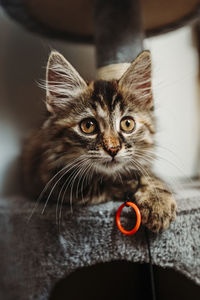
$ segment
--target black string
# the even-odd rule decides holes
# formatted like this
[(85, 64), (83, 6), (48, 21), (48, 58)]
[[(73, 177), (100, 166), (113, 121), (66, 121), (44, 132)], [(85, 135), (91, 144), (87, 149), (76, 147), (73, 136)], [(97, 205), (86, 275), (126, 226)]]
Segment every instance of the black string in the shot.
[[(151, 283), (152, 299), (155, 300), (156, 300), (155, 282), (153, 269), (152, 260), (151, 252), (150, 243), (148, 232), (148, 230), (145, 226), (145, 236), (148, 250), (149, 260), (149, 265), (150, 279)], [(125, 195), (125, 201), (124, 203), (126, 207), (127, 205), (126, 203), (129, 201), (133, 201), (133, 196), (135, 192), (135, 190), (133, 194), (133, 192), (127, 192)], [(140, 178), (138, 175), (137, 178), (136, 177), (138, 183), (136, 187), (136, 191), (139, 188), (140, 184)]]
[(145, 235), (147, 244), (149, 259), (149, 264), (150, 278), (151, 282), (152, 298), (154, 300), (156, 300), (155, 282), (153, 269), (152, 260), (150, 245), (150, 242), (147, 228), (145, 228)]

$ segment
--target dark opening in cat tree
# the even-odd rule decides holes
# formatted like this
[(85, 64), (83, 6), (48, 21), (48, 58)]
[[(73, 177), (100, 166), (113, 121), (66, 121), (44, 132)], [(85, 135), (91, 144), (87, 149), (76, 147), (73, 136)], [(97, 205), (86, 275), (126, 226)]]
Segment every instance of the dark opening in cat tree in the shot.
[[(69, 296), (73, 296), (73, 299), (101, 300), (122, 299), (130, 300), (133, 299), (150, 299), (151, 291), (150, 280), (148, 270), (148, 264), (142, 264), (123, 261), (116, 261), (114, 262), (97, 264), (91, 267), (86, 267), (76, 271), (66, 278), (63, 279), (56, 284), (51, 293), (49, 300), (66, 300)], [(188, 300), (191, 296), (193, 300), (198, 300), (200, 291), (200, 287), (196, 285), (191, 281), (187, 279), (182, 275), (170, 269), (164, 269), (154, 265), (154, 270), (156, 286), (156, 291), (157, 299), (168, 300)]]

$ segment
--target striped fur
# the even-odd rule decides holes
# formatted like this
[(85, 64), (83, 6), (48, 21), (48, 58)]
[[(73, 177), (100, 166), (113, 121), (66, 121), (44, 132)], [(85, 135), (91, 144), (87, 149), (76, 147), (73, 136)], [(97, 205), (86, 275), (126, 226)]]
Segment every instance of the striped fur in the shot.
[[(151, 60), (149, 51), (144, 51), (131, 65), (119, 81), (110, 81), (98, 80), (87, 84), (70, 64), (57, 51), (51, 54), (47, 67), (47, 79), (45, 88), (47, 92), (47, 108), (51, 114), (41, 129), (36, 131), (30, 138), (25, 147), (24, 154), (24, 176), (30, 193), (45, 201), (45, 205), (53, 201), (57, 202), (57, 206), (60, 207), (60, 216), (63, 203), (98, 203), (112, 199), (123, 200), (124, 194), (130, 189), (137, 199), (138, 177), (150, 178), (149, 183), (153, 180), (160, 189), (160, 185), (166, 191), (166, 186), (151, 174), (151, 168), (154, 157), (154, 143), (155, 125), (151, 87)], [(96, 130), (90, 134), (83, 132), (80, 123), (87, 118), (96, 125)], [(121, 120), (127, 117), (134, 121), (134, 129), (130, 132), (122, 131)], [(163, 228), (162, 224), (170, 224), (163, 221), (155, 227), (157, 231)], [(145, 214), (144, 216), (145, 223), (152, 231)], [(174, 218), (175, 207), (170, 216), (170, 220)], [(151, 187), (151, 191), (157, 187)]]

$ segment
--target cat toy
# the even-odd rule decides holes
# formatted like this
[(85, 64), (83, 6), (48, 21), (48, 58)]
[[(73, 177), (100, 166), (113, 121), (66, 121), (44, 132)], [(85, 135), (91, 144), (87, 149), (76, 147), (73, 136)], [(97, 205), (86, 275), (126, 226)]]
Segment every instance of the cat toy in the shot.
[[(129, 200), (131, 195), (127, 194), (127, 199), (118, 209), (116, 215), (116, 223), (118, 228), (123, 234), (127, 235), (131, 235), (135, 234), (138, 230), (141, 224), (141, 214), (139, 209), (137, 205), (131, 201)], [(132, 207), (134, 210), (137, 218), (136, 220), (136, 224), (134, 228), (130, 230), (126, 230), (121, 224), (120, 217), (120, 215), (122, 211), (125, 206)], [(149, 260), (149, 269), (151, 285), (152, 296), (152, 300), (156, 300), (156, 296), (155, 285), (154, 275), (152, 263), (151, 251), (150, 246), (150, 242), (147, 229), (145, 227), (145, 236), (148, 250)]]
[[(141, 222), (141, 214), (139, 209), (136, 204), (130, 201), (125, 201), (125, 203), (124, 203), (118, 208), (116, 216), (116, 222), (119, 229), (123, 234), (127, 235), (131, 235), (135, 234), (138, 230), (140, 226)], [(125, 206), (128, 206), (133, 208), (136, 214), (137, 220), (136, 219), (136, 224), (134, 228), (130, 230), (125, 230), (121, 224), (120, 217), (121, 212)]]

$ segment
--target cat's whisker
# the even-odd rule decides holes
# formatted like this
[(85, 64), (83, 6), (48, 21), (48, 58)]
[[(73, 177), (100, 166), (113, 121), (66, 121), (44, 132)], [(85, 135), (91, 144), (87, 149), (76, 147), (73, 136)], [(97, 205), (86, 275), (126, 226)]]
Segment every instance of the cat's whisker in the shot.
[(140, 159), (144, 161), (144, 160), (150, 165), (152, 165), (152, 163), (155, 158), (155, 157), (149, 155), (149, 157), (147, 153), (147, 155), (141, 155), (139, 152), (138, 154), (135, 150), (134, 157), (136, 158), (137, 157), (140, 161)]
[(81, 168), (74, 177), (72, 182), (71, 185), (70, 198), (70, 202), (71, 212), (72, 210), (72, 200), (73, 194), (72, 196), (73, 192), (73, 189), (76, 178), (79, 176), (82, 171), (82, 170), (86, 163), (87, 165), (88, 161), (84, 162), (81, 166)]
[(139, 170), (145, 178), (150, 186), (152, 186), (154, 191), (156, 195), (156, 197), (159, 201), (159, 198), (157, 190), (151, 179), (151, 178), (147, 170), (138, 162), (136, 162), (135, 160), (130, 162), (134, 162), (134, 163), (138, 168)]
[[(60, 213), (61, 211), (61, 207), (62, 209), (63, 202), (65, 198), (66, 193), (69, 186), (74, 177), (75, 175), (76, 177), (76, 175), (79, 170), (79, 166), (78, 165), (77, 169), (74, 170), (67, 179), (64, 185), (64, 189), (62, 197), (61, 204)], [(71, 206), (71, 203), (70, 204)]]
[[(33, 209), (32, 210), (32, 211), (27, 221), (27, 222), (31, 222), (30, 221), (41, 200), (44, 194), (50, 185), (57, 176), (67, 168), (73, 164), (75, 162), (72, 162), (66, 165), (53, 176), (46, 184), (44, 188), (37, 199)], [(81, 158), (76, 158), (74, 161), (78, 160), (79, 159)]]
[[(65, 194), (69, 185), (69, 184), (71, 181), (71, 180), (76, 173), (76, 171), (77, 173), (80, 167), (82, 163), (83, 165), (84, 161), (88, 158), (83, 158), (82, 160), (77, 163), (75, 167), (78, 168), (78, 169), (75, 169), (66, 180), (63, 184), (58, 196), (56, 210), (56, 218), (57, 220), (61, 220), (61, 213), (62, 205), (64, 200)], [(60, 198), (63, 191), (62, 199), (61, 197), (61, 203), (59, 213), (59, 218), (58, 215), (58, 208), (60, 200)]]
[[(79, 186), (82, 179), (82, 183), (84, 181), (83, 178), (86, 173), (87, 175), (87, 173), (92, 166), (92, 163), (90, 166), (90, 160), (88, 160), (84, 169), (83, 168), (79, 179), (77, 184), (76, 195), (77, 199), (78, 198)], [(82, 194), (82, 201), (83, 199), (83, 192)]]
[[(174, 164), (173, 167), (175, 167), (182, 175), (188, 182), (192, 184), (193, 181), (192, 178), (188, 177), (183, 170), (185, 169), (184, 163), (181, 160), (175, 152), (170, 149), (169, 149), (166, 147), (160, 145), (156, 145), (156, 148), (160, 148), (165, 150), (166, 151), (167, 151), (174, 156), (175, 159), (179, 161), (176, 163), (180, 165), (179, 166)], [(166, 158), (160, 155), (159, 154), (159, 159), (166, 160)], [(168, 160), (167, 162), (172, 164), (173, 163)], [(157, 153), (156, 156), (158, 156)]]
[[(136, 154), (136, 155), (138, 158), (142, 158), (143, 160), (147, 160), (148, 163), (151, 163), (151, 160), (150, 160), (146, 157), (143, 155), (144, 156), (140, 155)], [(169, 185), (170, 184), (166, 184), (171, 192), (172, 194), (173, 192), (173, 191)]]
[[(80, 163), (77, 167), (79, 169), (75, 169), (70, 176), (69, 176), (64, 184), (63, 188), (65, 188), (63, 193), (60, 206), (59, 215), (59, 219), (61, 222), (62, 214), (62, 208), (65, 197), (65, 195), (70, 184), (75, 176), (76, 176), (77, 172), (79, 172), (79, 170), (85, 162), (86, 159), (87, 161), (87, 158), (85, 158), (85, 160)], [(71, 203), (70, 204), (71, 206)]]
[(90, 165), (89, 165), (87, 169), (86, 169), (84, 174), (83, 177), (81, 185), (81, 195), (82, 199), (81, 197), (83, 203), (85, 204), (86, 203), (85, 200), (84, 195), (83, 197), (84, 184), (86, 181), (86, 187), (88, 183), (88, 178), (90, 173), (89, 173), (92, 168), (92, 164)]
[(88, 164), (86, 164), (86, 167), (81, 169), (80, 175), (78, 181), (75, 196), (76, 194), (76, 198), (78, 198), (79, 189), (80, 181), (81, 181), (84, 174), (86, 168)]
[[(188, 182), (192, 183), (192, 179), (185, 174), (182, 168), (181, 168), (166, 158), (161, 156), (162, 155), (157, 154), (155, 155), (155, 153), (150, 150), (148, 150), (149, 154), (153, 154), (152, 155), (154, 154), (155, 156), (155, 160), (162, 160), (166, 162), (177, 170), (184, 178), (188, 180)], [(142, 149), (140, 150), (143, 154), (144, 152), (146, 157), (148, 154), (147, 155), (146, 150), (143, 149), (142, 151)], [(151, 157), (150, 159), (152, 159)]]
[[(56, 223), (58, 223), (58, 211), (59, 203), (62, 192), (65, 187), (65, 186), (70, 178), (70, 177), (71, 176), (67, 177), (60, 190), (58, 195), (56, 207)], [(77, 168), (77, 165), (76, 166)]]
[(178, 153), (176, 153), (171, 149), (167, 148), (167, 147), (156, 144), (155, 146), (156, 150), (158, 148), (163, 149), (167, 151), (175, 157), (173, 158), (179, 159), (180, 161), (181, 163), (181, 161), (177, 154)]
[[(83, 195), (83, 187), (86, 176), (88, 176), (89, 172), (92, 167), (92, 164), (89, 163), (90, 159), (89, 161), (88, 159), (86, 167), (82, 170), (81, 178), (83, 177), (81, 186), (81, 190), (82, 200), (85, 204), (85, 201)], [(77, 189), (78, 191), (78, 186)], [(86, 183), (87, 185), (87, 182)]]
[[(69, 183), (71, 178), (73, 178), (73, 175), (76, 174), (77, 170), (78, 169), (75, 169), (66, 180), (63, 185), (61, 190), (59, 194), (58, 202), (57, 202), (59, 205), (59, 200), (61, 197), (61, 202), (59, 210), (59, 215), (57, 210), (56, 214), (58, 214), (58, 222), (60, 228), (62, 217), (62, 209), (64, 198), (65, 198), (66, 186), (66, 184), (68, 188), (68, 183)], [(63, 193), (62, 198), (61, 195), (62, 191)]]
[(53, 193), (54, 190), (56, 186), (59, 182), (70, 170), (74, 168), (75, 165), (76, 167), (76, 164), (72, 164), (72, 166), (68, 169), (60, 176), (51, 189), (48, 196), (43, 208), (42, 212), (40, 213), (43, 214), (45, 210), (47, 205), (52, 193)]
[[(78, 162), (74, 163), (71, 164), (69, 169), (66, 170), (59, 178), (56, 182), (51, 189), (46, 201), (42, 210), (41, 214), (43, 214), (45, 210), (49, 200), (55, 188), (60, 180), (72, 169), (78, 164), (79, 164), (79, 160)], [(80, 158), (79, 159), (80, 161)]]

